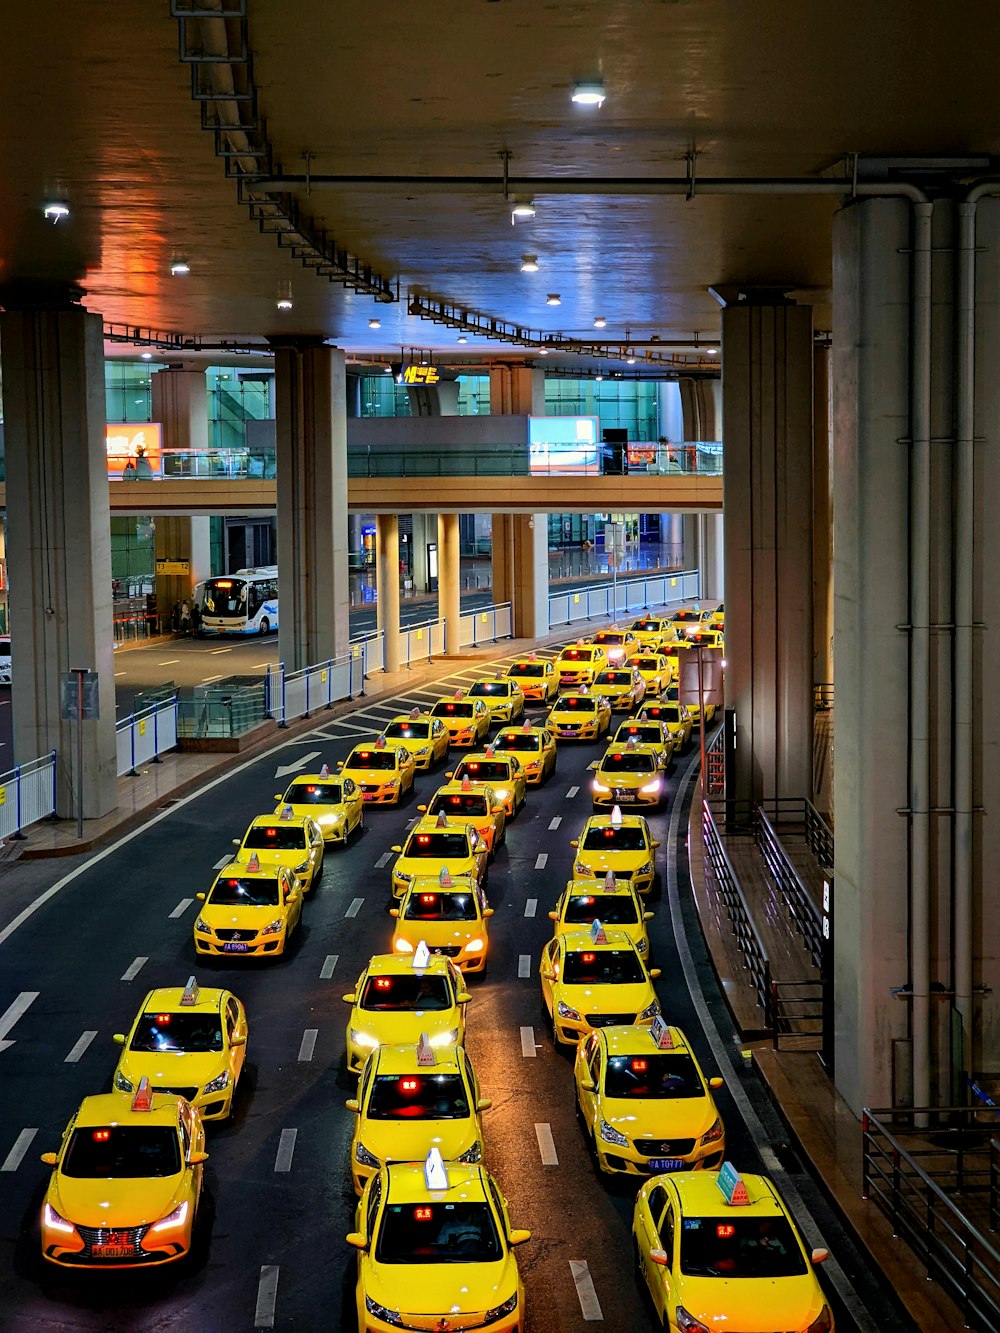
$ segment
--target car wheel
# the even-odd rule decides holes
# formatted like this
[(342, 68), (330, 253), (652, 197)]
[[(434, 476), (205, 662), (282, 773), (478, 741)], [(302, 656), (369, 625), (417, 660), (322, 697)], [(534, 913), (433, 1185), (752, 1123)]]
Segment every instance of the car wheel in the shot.
[(267, 617), (264, 617), (260, 620), (258, 633), (262, 635), (267, 634), (270, 630), (270, 623)]

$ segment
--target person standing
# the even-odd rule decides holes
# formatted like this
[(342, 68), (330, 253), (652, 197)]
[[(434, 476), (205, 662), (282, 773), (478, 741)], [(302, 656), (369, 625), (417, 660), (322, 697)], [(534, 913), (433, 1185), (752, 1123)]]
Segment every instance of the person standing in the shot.
[(180, 614), (180, 632), (182, 636), (186, 636), (190, 634), (191, 626), (191, 616), (190, 603), (186, 597), (181, 603)]

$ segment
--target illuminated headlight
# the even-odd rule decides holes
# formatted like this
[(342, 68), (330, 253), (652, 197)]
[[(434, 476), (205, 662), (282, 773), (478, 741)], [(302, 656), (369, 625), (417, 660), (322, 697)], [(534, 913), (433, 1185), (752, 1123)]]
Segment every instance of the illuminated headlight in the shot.
[(118, 1069), (114, 1076), (114, 1085), (115, 1089), (126, 1093), (130, 1093), (134, 1091), (134, 1084)]
[(526, 771), (530, 773), (538, 772), (541, 768), (541, 761), (531, 761), (526, 764)]
[(658, 793), (661, 787), (661, 783), (660, 779), (655, 779), (655, 780), (641, 787), (641, 792), (645, 794), (651, 794)]
[(220, 1091), (227, 1087), (229, 1082), (229, 1074), (227, 1070), (219, 1075), (204, 1086), (203, 1092), (207, 1094)]
[(429, 1037), (429, 1044), (433, 1047), (439, 1047), (457, 1044), (459, 1033), (458, 1027), (455, 1029), (435, 1034)]
[(638, 1016), (638, 1021), (642, 1021), (646, 1019), (651, 1019), (660, 1013), (659, 1001), (655, 1000), (645, 1008)]
[(654, 869), (652, 861), (648, 861), (641, 866), (640, 866), (635, 873), (637, 876), (641, 876), (653, 873)]
[(355, 1148), (355, 1159), (360, 1165), (376, 1169), (381, 1168), (381, 1161), (377, 1157), (370, 1153), (360, 1140), (359, 1140)]
[(616, 1129), (602, 1118), (599, 1125), (599, 1137), (606, 1142), (619, 1147), (628, 1147), (628, 1141), (627, 1137)]
[(576, 1021), (582, 1021), (580, 1013), (577, 1010), (560, 1000), (557, 1004), (557, 1013), (559, 1017), (569, 1020)]
[(211, 934), (212, 932), (212, 928), (203, 918), (199, 916), (195, 924), (195, 931), (200, 933)]
[(710, 1129), (703, 1134), (700, 1140), (702, 1144), (708, 1144), (717, 1141), (723, 1137), (724, 1131), (721, 1119), (717, 1117)]
[(377, 1038), (367, 1033), (351, 1028), (349, 1032), (350, 1041), (356, 1046), (367, 1049), (374, 1049), (378, 1047), (379, 1043)]
[(482, 1145), (478, 1140), (465, 1152), (459, 1156), (456, 1160), (462, 1163), (469, 1164), (475, 1164), (480, 1162), (482, 1158)]
[(43, 1210), (43, 1225), (48, 1229), (70, 1235), (76, 1234), (76, 1227), (70, 1222), (59, 1214), (47, 1201)]
[(610, 790), (609, 786), (605, 785), (595, 778), (592, 784), (593, 791), (597, 792), (606, 793)]
[(507, 1300), (501, 1304), (486, 1311), (484, 1318), (484, 1322), (489, 1323), (511, 1314), (516, 1310), (518, 1298), (516, 1290), (513, 1295)]
[(366, 1294), (365, 1299), (366, 1309), (369, 1314), (383, 1322), (398, 1326), (403, 1326), (403, 1321), (401, 1316), (398, 1312), (392, 1311), (374, 1301)]
[(505, 789), (496, 789), (495, 793), (497, 797), (501, 802), (506, 801), (510, 794), (509, 790)]
[(416, 756), (423, 757), (429, 754), (429, 747), (425, 746), (418, 748), (415, 752)]
[(413, 945), (406, 939), (401, 938), (396, 940), (394, 946), (397, 951), (402, 952), (413, 952)]
[(468, 953), (477, 953), (482, 951), (483, 947), (483, 941), (477, 938), (469, 941), (465, 946), (465, 951)]
[(186, 1220), (189, 1206), (185, 1200), (150, 1228), (147, 1236), (159, 1231), (171, 1230), (183, 1226)]
[(282, 918), (277, 918), (265, 926), (260, 934), (264, 935), (268, 935), (280, 933), (284, 923)]

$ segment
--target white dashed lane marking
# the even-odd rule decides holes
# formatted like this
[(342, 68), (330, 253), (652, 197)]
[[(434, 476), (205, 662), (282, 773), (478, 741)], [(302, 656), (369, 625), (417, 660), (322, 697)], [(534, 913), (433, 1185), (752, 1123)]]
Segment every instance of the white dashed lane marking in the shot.
[(365, 901), (365, 898), (354, 898), (348, 907), (345, 912), (345, 918), (353, 918), (357, 916)]
[(297, 1129), (282, 1129), (274, 1165), (274, 1173), (286, 1173), (290, 1171), (297, 1135)]
[(566, 797), (568, 799), (572, 799), (578, 794), (580, 790), (578, 786), (574, 786), (567, 790)]
[(222, 869), (229, 864), (232, 859), (229, 855), (222, 857), (214, 866), (213, 868), (218, 871)]
[(81, 1058), (97, 1035), (97, 1030), (84, 1032), (65, 1058), (64, 1063), (77, 1063)]
[(125, 971), (120, 979), (123, 981), (130, 981), (134, 979), (148, 960), (148, 956), (137, 956)]
[(520, 1026), (520, 1032), (522, 1055), (526, 1058), (532, 1058), (536, 1057), (536, 1046), (533, 1027), (527, 1026)]
[(569, 1263), (584, 1321), (589, 1322), (603, 1321), (603, 1312), (597, 1296), (587, 1262), (583, 1260), (570, 1260)]
[(554, 830), (558, 829), (562, 821), (561, 816), (555, 816), (550, 821), (548, 828), (550, 830)]
[(332, 955), (327, 955), (320, 971), (320, 979), (326, 980), (332, 978), (336, 966), (340, 955), (334, 954)]
[(318, 1029), (305, 1029), (302, 1038), (298, 1055), (298, 1062), (307, 1062), (312, 1060), (318, 1035)]
[(381, 869), (385, 867), (392, 858), (392, 852), (386, 852), (376, 861), (375, 866), (376, 869)]
[(542, 1165), (547, 1166), (558, 1166), (558, 1159), (550, 1124), (546, 1123), (536, 1123), (534, 1127), (539, 1149)]
[(168, 919), (176, 919), (182, 916), (191, 905), (194, 900), (191, 898), (183, 898), (171, 912)]
[(260, 1270), (255, 1316), (255, 1329), (268, 1329), (274, 1326), (279, 1265), (263, 1265)]
[(526, 918), (536, 917), (537, 899), (533, 898), (526, 899), (524, 914)]
[(519, 955), (518, 962), (518, 978), (526, 978), (530, 977), (531, 969), (531, 955)]
[(38, 1132), (37, 1127), (22, 1130), (8, 1154), (0, 1166), (0, 1172), (12, 1172), (16, 1170), (26, 1154)]
[(535, 868), (539, 870), (544, 869), (547, 863), (548, 857), (547, 853), (539, 853), (536, 859)]

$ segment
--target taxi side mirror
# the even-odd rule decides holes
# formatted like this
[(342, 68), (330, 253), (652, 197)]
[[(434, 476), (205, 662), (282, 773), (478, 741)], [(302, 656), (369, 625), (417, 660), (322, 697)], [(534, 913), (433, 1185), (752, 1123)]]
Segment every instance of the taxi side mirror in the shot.
[(495, 910), (491, 907), (486, 907), (483, 911), (483, 918), (489, 918), (493, 916)]
[(282, 800), (282, 794), (278, 793), (275, 793), (274, 798), (277, 802)]
[(661, 844), (660, 840), (652, 840), (650, 846), (654, 849), (659, 848)]
[(197, 900), (202, 901), (206, 901), (206, 895), (203, 891), (196, 894)]
[(596, 760), (591, 762), (588, 766), (588, 770), (596, 771), (599, 767), (599, 763)]
[(367, 1241), (364, 1233), (358, 1232), (347, 1233), (346, 1240), (348, 1245), (359, 1250), (364, 1251), (368, 1249)]
[(428, 808), (426, 804), (418, 804), (417, 808), (420, 813), (426, 813)]
[(643, 911), (643, 920), (646, 921), (652, 920), (655, 914), (651, 911)]
[(360, 1103), (358, 1099), (351, 1098), (345, 1101), (345, 1106), (347, 1110), (356, 1113), (360, 1113)]
[(450, 771), (446, 771), (445, 776), (449, 780), (453, 778), (454, 774), (454, 770)]
[(356, 1001), (356, 993), (352, 992), (343, 995), (341, 999), (345, 1002), (353, 1005)]
[(285, 894), (285, 903), (291, 905), (297, 902), (299, 896), (297, 892), (292, 891)]
[(829, 1251), (825, 1248), (816, 1248), (811, 1251), (811, 1261), (813, 1265), (819, 1265), (826, 1261), (829, 1257)]
[(530, 1240), (532, 1236), (531, 1231), (526, 1229), (512, 1229), (509, 1234), (508, 1241), (511, 1247), (517, 1246)]
[(558, 921), (559, 917), (559, 913), (555, 910), (548, 911), (549, 920)]
[(121, 1033), (114, 1033), (111, 1040), (116, 1044), (123, 1046), (125, 1043), (125, 1034)]
[(540, 975), (543, 979), (551, 981), (555, 979), (555, 972), (552, 968), (544, 966), (540, 968)]
[(344, 761), (337, 761), (335, 766), (339, 770), (343, 769), (344, 765)]
[(192, 1151), (188, 1157), (188, 1165), (193, 1166), (200, 1165), (209, 1159), (209, 1154), (205, 1151)]
[(46, 1152), (40, 1155), (40, 1159), (42, 1163), (52, 1167), (56, 1166), (58, 1159), (58, 1154), (55, 1152)]
[(661, 968), (651, 968), (648, 972), (650, 979), (658, 979), (661, 975)]
[(493, 1105), (492, 1099), (480, 1097), (477, 1101), (476, 1108), (477, 1112), (484, 1112), (491, 1109)]
[(239, 1033), (234, 1033), (230, 1039), (230, 1046), (233, 1047), (245, 1046), (247, 1042), (247, 1035), (243, 1032), (237, 1032)]
[(389, 849), (393, 852), (399, 854), (402, 852), (402, 845), (392, 845)]
[(240, 847), (241, 845), (241, 840), (237, 838), (233, 838), (231, 841), (233, 846)]
[(669, 1258), (666, 1251), (660, 1248), (654, 1248), (649, 1251), (649, 1258), (651, 1262), (657, 1265), (665, 1267), (669, 1265)]
[(467, 991), (462, 991), (457, 994), (456, 999), (458, 1004), (465, 1004), (471, 1001), (471, 994)]
[(709, 1079), (709, 1087), (714, 1090), (724, 1087), (724, 1079), (717, 1076)]
[(592, 1092), (595, 1090), (595, 1085), (593, 1081), (589, 1076), (581, 1077), (580, 1084), (581, 1091)]
[(399, 914), (399, 908), (393, 907), (389, 909), (389, 914), (391, 917), (398, 918)]
[(570, 847), (576, 849), (579, 847), (579, 839), (574, 839), (570, 841)]

